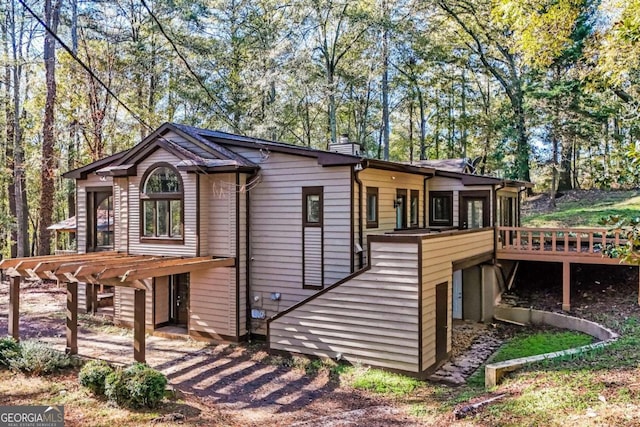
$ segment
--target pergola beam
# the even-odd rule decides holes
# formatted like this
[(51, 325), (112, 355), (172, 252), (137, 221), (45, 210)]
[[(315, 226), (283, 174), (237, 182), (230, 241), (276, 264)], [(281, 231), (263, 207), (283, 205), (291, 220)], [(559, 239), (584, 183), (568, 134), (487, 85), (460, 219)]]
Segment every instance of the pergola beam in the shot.
[(150, 267), (143, 264), (141, 268), (128, 270), (122, 277), (121, 282), (128, 282), (148, 278), (166, 276), (183, 273), (208, 268), (226, 267), (235, 265), (235, 258), (211, 259), (212, 258), (200, 259), (193, 259), (183, 260), (184, 263)]

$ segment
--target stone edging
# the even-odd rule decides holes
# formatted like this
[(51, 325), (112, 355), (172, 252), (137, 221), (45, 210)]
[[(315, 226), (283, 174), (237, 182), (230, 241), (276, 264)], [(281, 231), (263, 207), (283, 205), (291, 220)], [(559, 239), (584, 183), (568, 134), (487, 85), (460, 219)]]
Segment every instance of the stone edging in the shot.
[(502, 321), (526, 325), (531, 324), (535, 325), (544, 324), (556, 327), (578, 331), (592, 336), (600, 340), (599, 342), (566, 350), (510, 360), (485, 365), (485, 388), (491, 388), (497, 385), (506, 372), (514, 371), (525, 365), (549, 359), (578, 354), (595, 349), (605, 347), (616, 341), (619, 337), (617, 333), (594, 322), (559, 313), (524, 308), (499, 306), (494, 308), (494, 319)]

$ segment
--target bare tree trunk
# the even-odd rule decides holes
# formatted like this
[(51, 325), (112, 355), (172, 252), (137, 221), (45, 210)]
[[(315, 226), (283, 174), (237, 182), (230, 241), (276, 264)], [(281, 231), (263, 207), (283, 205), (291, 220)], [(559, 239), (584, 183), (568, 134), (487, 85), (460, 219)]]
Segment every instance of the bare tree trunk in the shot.
[[(46, 95), (42, 135), (43, 133), (42, 154), (41, 188), (39, 226), (37, 250), (37, 255), (48, 255), (51, 250), (51, 234), (48, 228), (52, 223), (53, 211), (53, 202), (55, 198), (55, 177), (56, 163), (54, 154), (55, 142), (54, 128), (55, 124), (55, 108), (56, 92), (55, 69), (55, 40), (52, 34), (46, 31), (44, 42), (43, 58), (45, 67)], [(45, 21), (52, 32), (56, 34), (59, 18), (59, 12), (61, 5), (61, 1), (45, 0)]]
[(384, 160), (389, 160), (390, 121), (389, 112), (389, 86), (388, 82), (389, 76), (389, 36), (388, 21), (389, 15), (386, 0), (382, 0), (383, 18), (382, 51), (383, 60), (382, 69), (382, 110), (383, 132), (383, 154)]
[[(5, 91), (4, 95), (5, 111), (6, 143), (5, 147), (6, 165), (7, 170), (14, 171), (14, 140), (15, 136), (14, 129), (14, 116), (11, 87), (12, 87), (12, 69), (8, 61), (5, 65)], [(7, 188), (7, 194), (9, 213), (12, 218), (16, 218), (15, 180), (12, 173), (7, 176), (8, 183)], [(17, 232), (16, 227), (11, 227), (10, 232), (8, 233), (10, 257), (15, 258), (17, 255)], [(10, 57), (8, 40), (9, 16), (7, 12), (3, 26), (5, 37), (3, 41), (3, 49), (6, 58)]]
[(22, 143), (22, 132), (20, 120), (25, 114), (25, 112), (20, 113), (21, 109), (20, 86), (22, 75), (22, 34), (23, 28), (16, 30), (16, 6), (15, 2), (11, 2), (11, 17), (10, 22), (12, 66), (13, 94), (13, 125), (14, 176), (15, 190), (14, 194), (16, 209), (16, 240), (17, 244), (16, 257), (22, 257), (29, 256), (29, 237), (28, 216), (29, 212), (27, 199), (26, 182), (24, 159), (24, 153)]

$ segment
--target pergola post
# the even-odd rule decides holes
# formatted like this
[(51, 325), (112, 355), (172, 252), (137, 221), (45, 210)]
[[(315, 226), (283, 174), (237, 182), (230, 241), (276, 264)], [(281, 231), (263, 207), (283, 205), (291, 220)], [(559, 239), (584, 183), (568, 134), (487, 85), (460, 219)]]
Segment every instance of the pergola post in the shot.
[(78, 349), (77, 342), (78, 332), (77, 328), (78, 322), (78, 289), (77, 282), (66, 282), (67, 292), (66, 326), (66, 352), (69, 354), (78, 354)]
[(134, 360), (143, 363), (145, 362), (145, 309), (146, 291), (143, 289), (136, 289), (134, 293)]
[(90, 283), (85, 283), (85, 305), (86, 313), (89, 314), (94, 312), (94, 306), (93, 302), (94, 296), (93, 298), (94, 292), (94, 285)]
[(570, 311), (570, 282), (571, 284), (570, 277), (570, 262), (564, 260), (563, 265), (563, 292), (562, 311)]
[(19, 340), (19, 300), (21, 276), (15, 276), (10, 278), (9, 283), (9, 302), (8, 325), (8, 334), (17, 341)]

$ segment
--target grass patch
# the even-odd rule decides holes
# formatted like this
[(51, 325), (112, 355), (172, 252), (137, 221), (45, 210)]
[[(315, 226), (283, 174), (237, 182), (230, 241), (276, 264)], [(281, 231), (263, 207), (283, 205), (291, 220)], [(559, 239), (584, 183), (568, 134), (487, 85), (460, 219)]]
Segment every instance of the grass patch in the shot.
[(591, 336), (582, 333), (569, 331), (559, 332), (544, 331), (532, 335), (520, 336), (515, 337), (500, 348), (495, 354), (491, 361), (493, 363), (524, 357), (542, 354), (564, 350), (585, 345), (592, 343), (593, 339)]
[[(488, 363), (495, 363), (525, 357), (560, 351), (593, 343), (593, 337), (582, 333), (570, 331), (554, 332), (556, 331), (543, 331), (533, 334), (522, 334), (515, 337), (500, 347), (494, 355), (489, 359)], [(483, 388), (485, 383), (484, 364), (468, 379), (468, 385), (474, 388)], [(552, 359), (544, 364), (554, 363)]]
[(349, 383), (353, 388), (365, 390), (381, 394), (389, 394), (398, 396), (402, 396), (410, 393), (417, 389), (422, 384), (419, 380), (402, 375), (388, 372), (377, 369), (371, 369), (362, 368), (355, 369), (350, 373), (351, 377)]
[(556, 200), (557, 209), (549, 212), (539, 212), (526, 215), (522, 219), (523, 226), (536, 227), (601, 227), (599, 220), (608, 216), (635, 217), (640, 209), (640, 193), (636, 191), (613, 191), (611, 192), (599, 192), (597, 198), (585, 194), (584, 198), (577, 200), (573, 199), (564, 201), (562, 197)]

